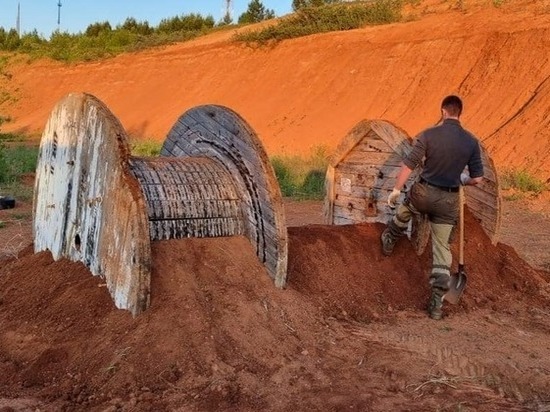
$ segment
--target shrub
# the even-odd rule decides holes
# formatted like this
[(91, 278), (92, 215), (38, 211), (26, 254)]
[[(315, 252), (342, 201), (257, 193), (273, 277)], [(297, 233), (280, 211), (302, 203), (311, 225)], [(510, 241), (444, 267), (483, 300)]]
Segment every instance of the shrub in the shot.
[(158, 27), (151, 27), (147, 21), (140, 22), (130, 17), (122, 24), (113, 29), (108, 21), (90, 24), (86, 29), (84, 33), (70, 34), (66, 32), (55, 31), (48, 40), (42, 37), (35, 31), (21, 36), (13, 29), (7, 31), (0, 26), (0, 50), (19, 51), (29, 54), (33, 57), (49, 57), (56, 60), (69, 62), (73, 61), (94, 60), (130, 51), (188, 40), (213, 30), (215, 25), (213, 17), (209, 16), (203, 17), (197, 14), (190, 14), (162, 20)]
[(538, 194), (547, 189), (547, 188), (544, 182), (523, 169), (519, 170), (510, 169), (505, 171), (501, 177), (501, 187), (504, 189), (516, 189), (522, 192), (533, 192)]
[(258, 31), (252, 31), (236, 34), (234, 38), (238, 41), (264, 43), (270, 41), (277, 41), (319, 33), (333, 31), (349, 30), (370, 25), (385, 24), (395, 22), (401, 19), (402, 0), (377, 0), (373, 2), (361, 2), (330, 4), (314, 7), (307, 7), (299, 9), (295, 14), (282, 20), (277, 24)]
[(292, 156), (276, 156), (271, 159), (273, 168), (281, 189), (282, 195), (286, 197), (290, 197), (301, 200), (310, 199), (322, 199), (324, 196), (324, 183), (328, 159), (326, 147), (320, 146), (313, 150), (308, 157)]

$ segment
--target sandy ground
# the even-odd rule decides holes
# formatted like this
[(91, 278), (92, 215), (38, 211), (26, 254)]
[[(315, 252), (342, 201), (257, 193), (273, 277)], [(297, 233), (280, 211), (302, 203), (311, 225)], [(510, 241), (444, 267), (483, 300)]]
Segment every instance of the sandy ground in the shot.
[[(290, 236), (289, 285), (283, 292), (275, 289), (244, 238), (167, 241), (153, 243), (154, 262), (151, 309), (134, 320), (127, 312), (115, 309), (101, 279), (95, 278), (80, 264), (66, 261), (53, 262), (48, 252), (35, 255), (27, 248), (15, 258), (0, 260), (0, 407), (2, 411), (53, 411), (244, 410), (356, 410), (543, 411), (550, 407), (549, 318), (550, 274), (533, 270), (507, 245), (492, 246), (475, 221), (467, 218), (467, 264), (470, 285), (460, 305), (447, 308), (447, 317), (439, 323), (426, 317), (428, 255), (417, 257), (407, 241), (399, 244), (392, 259), (381, 256), (378, 245), (381, 225), (323, 227), (321, 202), (285, 202)], [(514, 232), (530, 233), (550, 223), (539, 202), (505, 202), (504, 226), (512, 240)], [(0, 219), (9, 223), (0, 230), (0, 245), (15, 237), (22, 246), (29, 242), (28, 204), (17, 209), (0, 212)], [(534, 243), (543, 266), (548, 242)], [(14, 241), (7, 255), (16, 255)]]

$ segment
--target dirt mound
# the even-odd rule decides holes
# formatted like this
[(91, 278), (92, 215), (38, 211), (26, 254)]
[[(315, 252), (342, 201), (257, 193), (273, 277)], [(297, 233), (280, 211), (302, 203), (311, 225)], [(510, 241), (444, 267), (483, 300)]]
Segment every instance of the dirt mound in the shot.
[(382, 118), (394, 122), (413, 135), (437, 120), (441, 98), (446, 94), (458, 92), (465, 100), (464, 124), (484, 141), (499, 167), (522, 167), (545, 179), (550, 178), (550, 163), (546, 161), (550, 152), (550, 61), (547, 57), (550, 46), (550, 4), (548, 0), (502, 2), (500, 8), (486, 0), (464, 1), (462, 10), (453, 2), (426, 0), (410, 10), (407, 22), (344, 32), (323, 34), (283, 42), (272, 47), (250, 47), (232, 42), (225, 32), (191, 42), (120, 56), (105, 61), (67, 65), (46, 61), (12, 63), (5, 68), (6, 76), (0, 76), (0, 84), (10, 98), (0, 105), (3, 114), (11, 117), (12, 122), (3, 125), (3, 129), (40, 133), (53, 106), (65, 93), (82, 91), (92, 93), (106, 103), (133, 137), (162, 139), (183, 111), (200, 104), (210, 103), (226, 105), (238, 112), (257, 130), (269, 154), (309, 154), (312, 148), (321, 145), (334, 148), (350, 129), (362, 119)]
[[(434, 356), (446, 358), (452, 355), (426, 350), (431, 346), (400, 336), (399, 341), (413, 343), (415, 349), (383, 344), (404, 318), (408, 327), (415, 323), (422, 336), (437, 335), (432, 339), (449, 339), (422, 311), (427, 295), (426, 276), (430, 256), (416, 257), (407, 242), (399, 243), (392, 258), (384, 258), (379, 250), (380, 225), (339, 227), (312, 226), (290, 229), (289, 287), (284, 291), (275, 289), (245, 238), (172, 240), (153, 243), (152, 308), (135, 319), (128, 312), (115, 309), (101, 279), (92, 277), (83, 265), (62, 260), (53, 262), (50, 253), (33, 254), (30, 247), (0, 269), (0, 392), (6, 399), (16, 397), (45, 410), (240, 410), (393, 410), (431, 410), (453, 399), (465, 398), (486, 410), (522, 410), (522, 404), (535, 401), (548, 389), (549, 373), (527, 374), (522, 383), (508, 384), (510, 371), (474, 359), (475, 353), (447, 365), (434, 364)], [(546, 282), (508, 247), (491, 245), (481, 230), (470, 220), (468, 227), (470, 285), (461, 305), (450, 310), (448, 334), (455, 327), (458, 331), (469, 312), (493, 309), (517, 316), (518, 302), (528, 300), (531, 309), (541, 311), (548, 303)], [(471, 367), (481, 380), (453, 382), (454, 392), (442, 385), (430, 389), (427, 372), (472, 374)], [(545, 348), (532, 336), (535, 347), (525, 364), (536, 365)], [(486, 339), (470, 337), (487, 358)], [(541, 319), (531, 317), (538, 331), (549, 333), (540, 326)], [(481, 378), (500, 379), (492, 387)]]
[[(289, 281), (291, 286), (305, 295), (319, 301), (333, 317), (338, 314), (365, 321), (379, 318), (382, 314), (398, 311), (423, 311), (429, 296), (428, 280), (431, 267), (431, 254), (429, 250), (419, 257), (415, 253), (411, 243), (403, 239), (397, 245), (391, 258), (384, 257), (380, 252), (379, 235), (383, 229), (383, 225), (363, 224), (337, 227), (321, 226), (312, 226), (308, 228), (290, 228)], [(449, 313), (487, 308), (498, 311), (505, 309), (511, 302), (520, 300), (529, 304), (544, 305), (549, 295), (540, 295), (540, 289), (547, 281), (519, 257), (511, 247), (500, 244), (494, 247), (471, 213), (466, 212), (466, 226), (465, 265), (469, 280), (467, 292), (458, 306), (450, 307)], [(458, 240), (452, 244), (453, 256), (458, 256)]]

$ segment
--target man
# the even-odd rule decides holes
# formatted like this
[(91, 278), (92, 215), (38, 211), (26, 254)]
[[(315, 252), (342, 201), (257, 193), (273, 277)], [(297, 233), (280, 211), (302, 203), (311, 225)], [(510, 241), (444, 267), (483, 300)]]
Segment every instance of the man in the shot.
[[(391, 255), (396, 242), (403, 235), (413, 214), (427, 214), (430, 222), (433, 260), (430, 278), (432, 293), (428, 310), (430, 317), (437, 320), (442, 318), (443, 297), (449, 288), (452, 259), (450, 248), (450, 234), (457, 221), (459, 209), (459, 185), (475, 185), (482, 181), (483, 169), (479, 143), (473, 135), (462, 127), (459, 120), (463, 107), (461, 99), (453, 94), (444, 98), (441, 105), (442, 122), (436, 126), (425, 130), (417, 136), (412, 152), (404, 159), (393, 190), (388, 198), (389, 207), (395, 208), (402, 189), (412, 171), (424, 161), (419, 180), (415, 182), (381, 236), (383, 254), (387, 256)], [(467, 165), (470, 174), (463, 172)]]

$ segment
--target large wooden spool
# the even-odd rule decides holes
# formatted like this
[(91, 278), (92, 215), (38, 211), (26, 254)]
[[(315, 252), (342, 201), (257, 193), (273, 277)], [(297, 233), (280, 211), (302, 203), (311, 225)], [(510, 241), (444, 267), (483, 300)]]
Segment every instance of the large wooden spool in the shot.
[(269, 159), (256, 134), (248, 124), (235, 112), (222, 106), (208, 105), (193, 108), (182, 115), (171, 129), (161, 151), (161, 156), (183, 159), (205, 157), (216, 160), (232, 177), (243, 205), (243, 217), (244, 233), (252, 243), (261, 262), (265, 264), (275, 281), (276, 286), (281, 287), (285, 284), (287, 261), (287, 241), (286, 226), (280, 189)]
[[(354, 224), (364, 222), (378, 222), (387, 223), (393, 212), (386, 204), (387, 197), (394, 187), (403, 157), (409, 154), (412, 149), (412, 140), (403, 130), (384, 120), (363, 120), (356, 125), (343, 139), (330, 159), (326, 177), (325, 214), (327, 224)], [(497, 174), (493, 163), (486, 150), (482, 146), (482, 157), (485, 175), (482, 183), (474, 187), (468, 186), (465, 191), (467, 207), (478, 219), (493, 243), (497, 243), (500, 226), (501, 204)], [(423, 252), (429, 231), (424, 226), (427, 221), (419, 220), (413, 230), (413, 239), (419, 253)], [(405, 190), (409, 188), (418, 176), (418, 170), (413, 172), (406, 185)]]
[(273, 171), (262, 146), (253, 130), (233, 111), (221, 106), (202, 106), (191, 110), (181, 117), (170, 132), (159, 158), (131, 158), (126, 133), (120, 123), (104, 104), (94, 97), (86, 94), (70, 94), (61, 100), (52, 111), (41, 140), (35, 185), (33, 222), (35, 252), (50, 250), (55, 260), (63, 257), (84, 263), (94, 275), (103, 276), (117, 307), (130, 310), (136, 316), (150, 305), (151, 241), (188, 237), (217, 237), (243, 234), (249, 238), (268, 274), (278, 287), (283, 287), (286, 279), (287, 240), (281, 193)]

